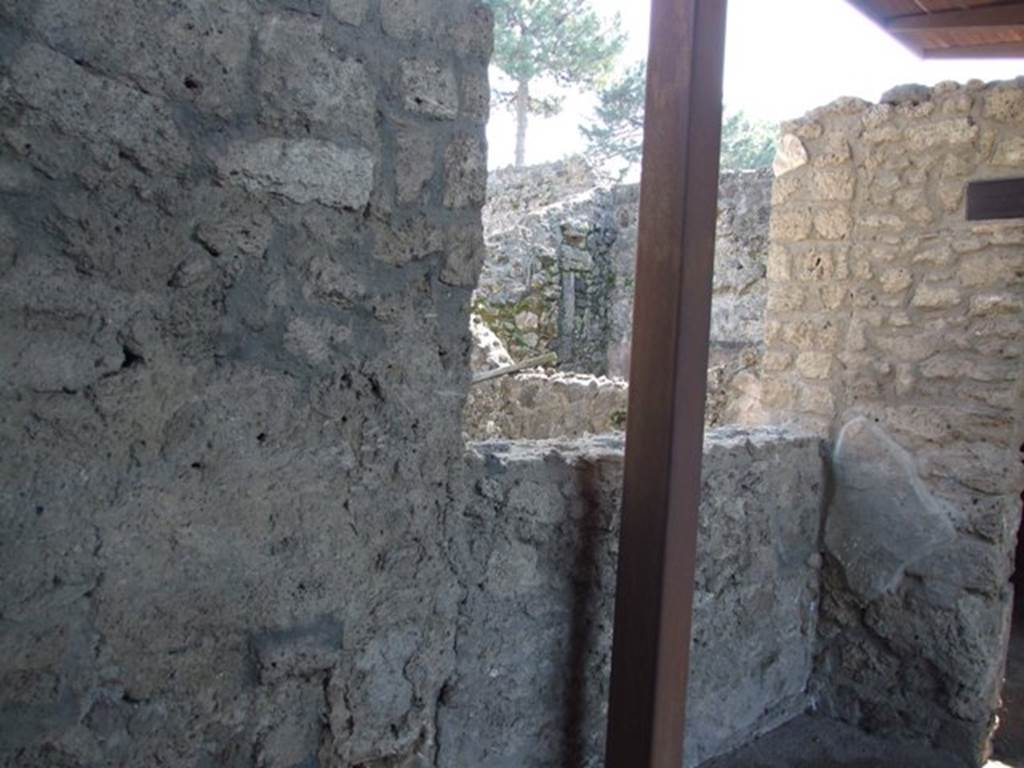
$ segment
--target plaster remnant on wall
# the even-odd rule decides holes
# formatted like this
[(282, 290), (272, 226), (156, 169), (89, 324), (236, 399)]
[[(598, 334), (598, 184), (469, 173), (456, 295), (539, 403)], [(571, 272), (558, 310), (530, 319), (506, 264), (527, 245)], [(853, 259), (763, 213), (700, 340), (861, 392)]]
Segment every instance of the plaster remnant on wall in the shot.
[(914, 458), (879, 427), (864, 418), (856, 418), (844, 426), (837, 439), (832, 463), (835, 481), (835, 491), (825, 530), (825, 543), (841, 565), (850, 588), (864, 600), (873, 600), (894, 590), (907, 567), (954, 538), (954, 511), (948, 504), (931, 494), (918, 474)]

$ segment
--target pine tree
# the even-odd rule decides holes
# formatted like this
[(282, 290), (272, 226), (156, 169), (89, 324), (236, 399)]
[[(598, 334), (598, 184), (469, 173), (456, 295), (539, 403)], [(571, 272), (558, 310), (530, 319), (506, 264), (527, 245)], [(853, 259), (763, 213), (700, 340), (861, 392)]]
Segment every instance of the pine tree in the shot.
[(639, 162), (642, 154), (646, 69), (644, 61), (640, 61), (628, 68), (622, 75), (599, 93), (599, 101), (595, 109), (595, 119), (590, 125), (580, 128), (588, 144), (587, 155), (596, 166), (603, 166), (614, 160), (629, 167)]
[[(627, 168), (640, 161), (642, 154), (643, 125), (645, 102), (645, 63), (639, 61), (601, 92), (592, 123), (580, 129), (588, 143), (587, 154), (595, 164), (606, 166), (611, 162)], [(750, 169), (770, 166), (774, 157), (777, 127), (771, 123), (752, 118), (741, 111), (727, 113), (723, 121), (721, 153), (721, 168), (726, 169)]]
[(777, 127), (770, 123), (752, 118), (741, 111), (726, 114), (722, 128), (721, 167), (727, 169), (751, 169), (771, 166), (775, 155)]
[(525, 165), (525, 146), (529, 115), (551, 116), (561, 112), (563, 100), (561, 95), (536, 96), (530, 89), (539, 79), (552, 82), (559, 87), (593, 88), (600, 87), (623, 49), (625, 38), (615, 30), (617, 22), (607, 26), (591, 6), (590, 0), (491, 0), (495, 18), (495, 41), (494, 62), (515, 84), (513, 91), (495, 91), (496, 101), (514, 111), (517, 120), (516, 167)]

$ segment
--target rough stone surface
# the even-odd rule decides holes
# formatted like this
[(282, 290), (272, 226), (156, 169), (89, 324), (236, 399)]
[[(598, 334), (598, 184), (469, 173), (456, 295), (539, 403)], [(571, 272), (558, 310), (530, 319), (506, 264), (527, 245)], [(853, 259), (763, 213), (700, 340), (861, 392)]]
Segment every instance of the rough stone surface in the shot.
[[(303, 766), (387, 768), (437, 765), (438, 703), (455, 668), (458, 607), (466, 592), (452, 568), (444, 524), (464, 454), (459, 422), (469, 378), (469, 303), (479, 250), (483, 129), (478, 110), (453, 112), (452, 87), (487, 76), (490, 12), (473, 2), (421, 0), (414, 5), (434, 21), (416, 29), (415, 55), (446, 62), (443, 74), (412, 84), (401, 77), (411, 44), (393, 37), (389, 3), (330, 0), (36, 1), (4, 0), (0, 7), (0, 550), (0, 764), (7, 766)], [(400, 136), (431, 149), (417, 189), (394, 151)], [(435, 87), (444, 92), (427, 113), (405, 108)]]
[(907, 566), (929, 555), (940, 546), (950, 544), (955, 537), (952, 507), (932, 495), (918, 476), (912, 456), (892, 440), (877, 426), (863, 418), (858, 418), (843, 427), (837, 440), (833, 462), (835, 489), (825, 531), (825, 543), (841, 567), (850, 590), (862, 600), (870, 601), (894, 591), (905, 574)]
[[(473, 385), (463, 415), (463, 432), (470, 440), (527, 440), (580, 437), (624, 430), (628, 412), (628, 382), (620, 378), (543, 369), (535, 369)], [(761, 422), (760, 389), (761, 348), (757, 346), (731, 347), (716, 344), (709, 359), (705, 426), (754, 425)], [(473, 315), (471, 322), (474, 338), (472, 365), (475, 374), (512, 364), (513, 360), (502, 342), (479, 316)]]
[(1024, 173), (1011, 148), (1020, 131), (1024, 81), (895, 89), (878, 105), (842, 99), (783, 127), (805, 145), (809, 162), (778, 178), (774, 187), (762, 403), (775, 420), (797, 422), (840, 440), (835, 453), (836, 495), (829, 515), (817, 683), (823, 711), (879, 733), (923, 739), (973, 765), (980, 759), (993, 721), (1008, 630), (1011, 572), (1023, 484), (1019, 449), (1024, 441), (1024, 256), (1024, 221), (966, 222), (963, 191), (968, 181)]
[[(492, 174), (485, 220), (487, 255), (473, 306), (507, 345), (514, 358), (523, 358), (554, 349), (566, 370), (626, 377), (631, 334), (639, 185), (602, 185), (578, 159), (517, 171), (507, 170)], [(712, 326), (712, 341), (723, 344), (758, 344), (762, 342), (771, 176), (770, 172), (725, 172), (721, 181)]]
[[(446, 688), (439, 711), (441, 766), (599, 766), (604, 735), (622, 464), (622, 439), (605, 437), (576, 442), (493, 443), (477, 445), (467, 461), (467, 495), (447, 522), (455, 567), (467, 589), (459, 610), (459, 638), (455, 673)], [(820, 519), (825, 483), (819, 440), (775, 429), (711, 431), (705, 445), (696, 606), (688, 713), (688, 766), (727, 750), (799, 714), (811, 703), (807, 686), (812, 664), (817, 608)]]

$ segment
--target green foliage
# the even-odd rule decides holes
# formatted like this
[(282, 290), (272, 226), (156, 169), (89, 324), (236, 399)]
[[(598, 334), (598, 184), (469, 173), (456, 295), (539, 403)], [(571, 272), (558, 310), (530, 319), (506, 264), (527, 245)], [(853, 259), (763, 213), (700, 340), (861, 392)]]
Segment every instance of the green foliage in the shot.
[(561, 88), (599, 88), (611, 71), (624, 46), (625, 36), (616, 30), (620, 25), (617, 17), (607, 25), (592, 7), (590, 0), (491, 0), (495, 21), (495, 45), (493, 62), (516, 86), (510, 90), (495, 89), (494, 102), (515, 111), (520, 129), (516, 161), (522, 160), (524, 138), (528, 114), (551, 116), (561, 112), (563, 99), (557, 94), (538, 97), (529, 91), (535, 81), (542, 80)]
[(613, 30), (618, 25), (618, 16), (612, 25), (606, 26), (587, 0), (491, 0), (495, 18), (495, 38), (494, 63), (515, 82), (529, 81), (547, 76), (562, 86), (593, 86), (609, 73), (616, 57), (621, 53), (625, 40), (623, 35)]
[(645, 65), (642, 61), (634, 64), (622, 75), (599, 93), (599, 102), (595, 110), (595, 119), (590, 125), (580, 128), (587, 142), (587, 154), (595, 164), (604, 165), (611, 161), (619, 161), (629, 166), (641, 160), (645, 90)]
[[(599, 101), (590, 124), (580, 128), (587, 142), (587, 154), (595, 164), (606, 166), (611, 162), (627, 169), (641, 160), (645, 95), (645, 63), (638, 62), (625, 71), (623, 75), (599, 93)], [(752, 169), (770, 166), (774, 158), (777, 127), (773, 124), (750, 117), (741, 111), (726, 114), (723, 120), (721, 156), (721, 168), (726, 169)]]
[(773, 124), (748, 117), (741, 111), (725, 115), (722, 131), (721, 167), (725, 169), (753, 169), (771, 166), (775, 155), (777, 126)]

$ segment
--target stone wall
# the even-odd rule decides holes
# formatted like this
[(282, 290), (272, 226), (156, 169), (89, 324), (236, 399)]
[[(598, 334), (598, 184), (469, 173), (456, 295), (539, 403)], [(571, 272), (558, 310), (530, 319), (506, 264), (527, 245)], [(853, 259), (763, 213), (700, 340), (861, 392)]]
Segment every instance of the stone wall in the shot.
[[(487, 256), (473, 306), (519, 359), (554, 349), (567, 371), (627, 377), (631, 332), (639, 185), (600, 185), (586, 166), (573, 159), (564, 163), (492, 174), (485, 220)], [(769, 172), (724, 172), (721, 181), (712, 328), (712, 342), (725, 348), (758, 345), (762, 342), (771, 176)]]
[(470, 295), (481, 256), (490, 17), (484, 6), (465, 0), (187, 0), (183, 2), (2, 0), (0, 12), (0, 529), (0, 763), (6, 766), (434, 766), (439, 700), (455, 664), (461, 588), (449, 564), (443, 530), (454, 468), (463, 462), (459, 418), (468, 381)]
[[(485, 215), (487, 254), (473, 305), (483, 324), (492, 329), (512, 359), (527, 359), (552, 350), (558, 352), (560, 373), (520, 375), (473, 387), (464, 417), (464, 430), (472, 439), (539, 439), (594, 434), (624, 428), (628, 395), (626, 384), (631, 334), (639, 185), (604, 185), (582, 159), (569, 160), (520, 170), (506, 169), (491, 173)], [(721, 179), (706, 425), (761, 423), (760, 388), (771, 175), (766, 172), (726, 172)]]
[[(454, 566), (468, 589), (459, 609), (456, 669), (444, 692), (439, 717), (440, 765), (450, 767), (534, 768), (557, 766), (595, 768), (601, 764), (605, 725), (623, 453), (621, 438), (603, 437), (575, 443), (542, 442), (476, 445), (467, 462), (466, 496), (447, 521)], [(826, 486), (819, 440), (776, 429), (710, 431), (705, 446), (694, 636), (688, 712), (687, 767), (726, 750), (804, 711), (812, 703), (808, 683), (812, 667), (818, 601), (820, 520)]]
[(987, 86), (977, 83), (896, 89), (879, 105), (843, 99), (784, 127), (773, 195), (764, 402), (779, 420), (797, 421), (834, 438), (835, 491), (825, 532), (827, 551), (818, 680), (824, 709), (875, 731), (909, 733), (955, 751), (975, 765), (992, 724), (1008, 630), (1013, 549), (1020, 516), (1024, 321), (1024, 221), (968, 223), (965, 216), (964, 191), (967, 180), (1022, 175), (1024, 166), (1024, 80)]

